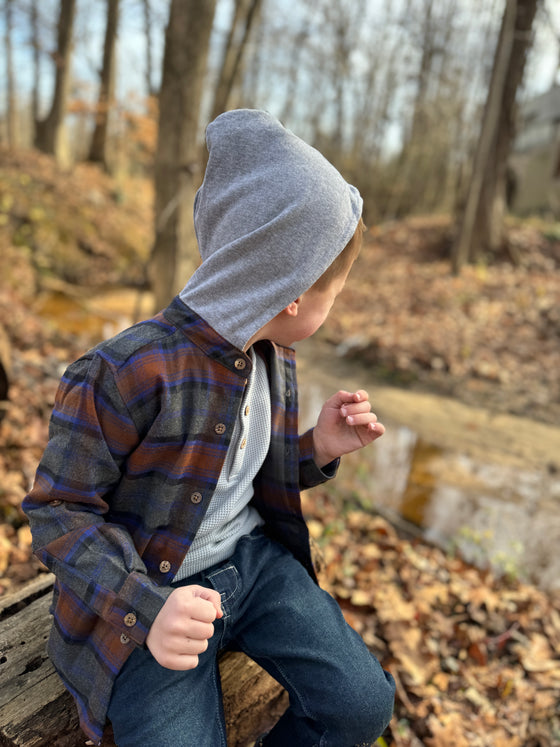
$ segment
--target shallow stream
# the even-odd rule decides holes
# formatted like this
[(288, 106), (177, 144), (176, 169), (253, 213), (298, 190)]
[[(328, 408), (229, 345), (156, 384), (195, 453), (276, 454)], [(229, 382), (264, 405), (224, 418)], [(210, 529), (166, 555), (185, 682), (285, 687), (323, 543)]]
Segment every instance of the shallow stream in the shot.
[[(357, 454), (344, 457), (340, 475), (346, 487), (354, 485), (354, 494), (363, 508), (370, 507), (390, 517), (398, 516), (420, 529), (425, 539), (449, 551), (458, 551), (468, 560), (482, 567), (491, 567), (495, 572), (527, 580), (545, 589), (560, 589), (560, 448), (560, 430), (511, 416), (495, 417), (492, 413), (463, 406), (440, 397), (417, 394), (381, 386), (361, 367), (359, 376), (349, 363), (333, 361), (331, 365), (314, 351), (308, 356), (299, 354), (304, 358), (299, 377), (302, 430), (313, 425), (323, 402), (338, 389), (368, 389), (377, 414), (386, 427), (384, 436)], [(531, 439), (541, 441), (532, 449), (527, 442)], [(349, 384), (344, 374), (360, 379)]]

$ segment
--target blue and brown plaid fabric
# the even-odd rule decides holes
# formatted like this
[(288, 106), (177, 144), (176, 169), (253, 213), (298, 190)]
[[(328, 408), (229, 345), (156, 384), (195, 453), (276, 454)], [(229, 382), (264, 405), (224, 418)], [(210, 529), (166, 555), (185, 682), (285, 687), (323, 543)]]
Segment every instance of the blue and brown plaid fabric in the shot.
[[(30, 520), (36, 554), (57, 576), (52, 606), (54, 621), (49, 644), (49, 655), (78, 706), (82, 728), (91, 740), (100, 742), (114, 680), (135, 645), (143, 645), (151, 624), (171, 591), (169, 585), (188, 550), (211, 499), (226, 454), (251, 364), (251, 358), (230, 345), (176, 297), (169, 307), (149, 321), (142, 322), (94, 348), (69, 367), (61, 380), (50, 424), (49, 440), (32, 489), (22, 505)], [(272, 536), (287, 546), (314, 576), (310, 558), (308, 536), (301, 511), (299, 490), (327, 479), (312, 461), (312, 432), (297, 436), (297, 398), (294, 351), (266, 342), (259, 348), (267, 363), (271, 388), (272, 431), (269, 453), (255, 483), (254, 503)]]

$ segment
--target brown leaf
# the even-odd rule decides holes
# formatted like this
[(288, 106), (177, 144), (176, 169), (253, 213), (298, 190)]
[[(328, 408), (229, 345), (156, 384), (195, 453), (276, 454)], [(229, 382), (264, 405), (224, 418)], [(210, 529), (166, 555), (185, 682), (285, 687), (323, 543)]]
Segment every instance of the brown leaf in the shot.
[(528, 672), (544, 672), (554, 670), (560, 671), (560, 659), (554, 656), (548, 641), (546, 637), (539, 633), (534, 633), (529, 640), (529, 645), (517, 644), (514, 648), (517, 653), (524, 668)]

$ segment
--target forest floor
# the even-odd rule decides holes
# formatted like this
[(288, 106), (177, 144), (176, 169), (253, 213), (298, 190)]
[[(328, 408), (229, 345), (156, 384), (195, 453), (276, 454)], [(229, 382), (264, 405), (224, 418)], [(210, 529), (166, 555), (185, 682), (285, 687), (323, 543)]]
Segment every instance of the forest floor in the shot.
[[(521, 255), (521, 265), (513, 267), (506, 255), (464, 270), (458, 277), (451, 276), (448, 259), (452, 231), (448, 218), (431, 215), (370, 228), (362, 254), (328, 322), (302, 355), (305, 376), (311, 360), (365, 365), (402, 421), (432, 419), (438, 403), (484, 412), (495, 450), (502, 439), (504, 457), (526, 459), (550, 472), (560, 471), (560, 227), (519, 221), (509, 226), (508, 239)], [(515, 578), (499, 578), (400, 530), (353, 501), (322, 488), (305, 495), (305, 509), (322, 557), (322, 582), (338, 599), (347, 618), (398, 681), (395, 717), (379, 744), (400, 747), (547, 747), (560, 744), (560, 592), (547, 593)], [(112, 179), (90, 166), (80, 166), (71, 173), (60, 173), (48, 158), (32, 153), (6, 154), (0, 153), (0, 318), (0, 360), (10, 363), (10, 387), (0, 417), (0, 594), (14, 590), (44, 570), (31, 554), (29, 529), (20, 508), (47, 439), (47, 427), (57, 382), (67, 364), (119, 324), (121, 308), (99, 306), (99, 297), (109, 292), (142, 288), (152, 232), (151, 190), (148, 182)], [(440, 433), (447, 440), (466, 436), (467, 427)], [(525, 423), (524, 438), (512, 433), (513, 423)], [(122, 308), (123, 318), (137, 313)]]

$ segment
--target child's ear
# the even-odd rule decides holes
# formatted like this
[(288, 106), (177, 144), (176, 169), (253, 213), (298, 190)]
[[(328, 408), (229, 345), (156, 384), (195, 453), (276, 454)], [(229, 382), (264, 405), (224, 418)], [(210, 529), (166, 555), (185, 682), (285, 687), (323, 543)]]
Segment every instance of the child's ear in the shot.
[(284, 309), (285, 313), (289, 315), (294, 317), (298, 315), (299, 305), (301, 300), (301, 296), (292, 302)]

